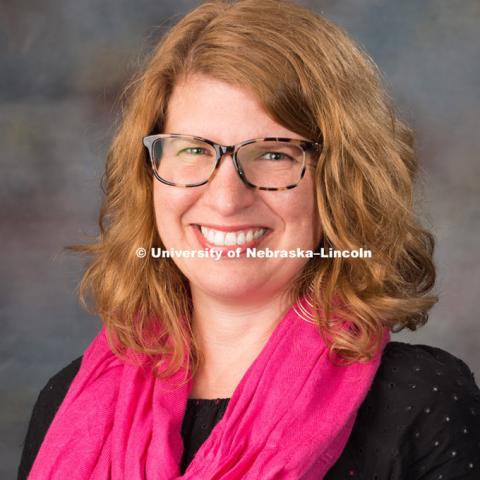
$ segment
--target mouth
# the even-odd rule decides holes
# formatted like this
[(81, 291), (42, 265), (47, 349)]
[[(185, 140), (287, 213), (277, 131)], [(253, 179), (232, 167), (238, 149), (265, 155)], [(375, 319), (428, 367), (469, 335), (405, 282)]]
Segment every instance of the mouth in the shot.
[(229, 228), (223, 227), (215, 228), (204, 225), (195, 224), (193, 226), (197, 237), (204, 248), (213, 248), (217, 250), (225, 251), (240, 248), (240, 254), (248, 248), (256, 247), (272, 230), (267, 227), (252, 226), (250, 227)]

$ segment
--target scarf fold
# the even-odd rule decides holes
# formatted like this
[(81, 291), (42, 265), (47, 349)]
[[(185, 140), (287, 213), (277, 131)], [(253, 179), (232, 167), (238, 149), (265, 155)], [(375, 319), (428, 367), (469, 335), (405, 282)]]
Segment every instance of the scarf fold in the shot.
[(342, 366), (333, 365), (327, 358), (328, 350), (317, 326), (302, 319), (293, 306), (277, 325), (263, 349), (241, 379), (230, 400), (224, 415), (201, 446), (184, 474), (180, 475), (179, 467), (183, 451), (181, 428), (192, 381), (178, 387), (186, 371), (180, 371), (168, 379), (155, 378), (150, 369), (123, 361), (111, 352), (104, 328), (85, 351), (80, 368), (44, 439), (29, 476), (29, 480), (170, 480), (178, 479), (225, 480), (318, 480), (324, 477), (343, 451), (353, 427), (358, 409), (366, 396), (380, 363), (383, 350), (390, 338), (388, 329), (384, 329), (381, 349), (371, 361)]

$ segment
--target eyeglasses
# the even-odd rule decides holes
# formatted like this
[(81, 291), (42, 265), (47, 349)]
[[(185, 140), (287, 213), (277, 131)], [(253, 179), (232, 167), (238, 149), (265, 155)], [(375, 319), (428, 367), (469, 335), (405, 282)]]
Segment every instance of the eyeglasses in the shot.
[(299, 139), (281, 138), (271, 137), (247, 140), (236, 145), (225, 146), (204, 138), (180, 134), (157, 134), (144, 137), (143, 142), (148, 149), (154, 176), (162, 183), (173, 186), (190, 188), (207, 184), (210, 180), (225, 154), (231, 154), (233, 163), (238, 174), (245, 184), (258, 190), (284, 190), (296, 187), (305, 174), (307, 162), (316, 160), (321, 151), (321, 143)]

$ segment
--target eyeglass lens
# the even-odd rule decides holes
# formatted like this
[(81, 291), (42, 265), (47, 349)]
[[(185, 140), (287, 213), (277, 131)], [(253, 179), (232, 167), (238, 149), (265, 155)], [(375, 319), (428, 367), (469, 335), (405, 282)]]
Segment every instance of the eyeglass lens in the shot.
[[(277, 141), (259, 141), (241, 146), (237, 152), (237, 160), (247, 180), (256, 187), (283, 188), (296, 183), (300, 180), (304, 163), (304, 150), (298, 145), (293, 143)], [(177, 184), (194, 184), (203, 182), (210, 178), (215, 166), (217, 155), (214, 147), (203, 141), (188, 137), (166, 137), (155, 140), (152, 149), (153, 161), (158, 175), (165, 180)]]

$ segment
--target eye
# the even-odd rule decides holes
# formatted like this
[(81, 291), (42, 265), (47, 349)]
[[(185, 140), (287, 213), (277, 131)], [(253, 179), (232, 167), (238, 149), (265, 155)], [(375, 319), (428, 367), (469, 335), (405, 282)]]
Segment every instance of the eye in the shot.
[(188, 147), (179, 151), (178, 154), (180, 154), (184, 153), (196, 155), (201, 154), (206, 154), (208, 153), (207, 149), (200, 147)]
[(290, 161), (295, 161), (292, 157), (284, 153), (280, 152), (276, 152), (272, 151), (273, 152), (266, 152), (262, 154), (261, 158), (266, 160), (277, 161), (285, 160)]

